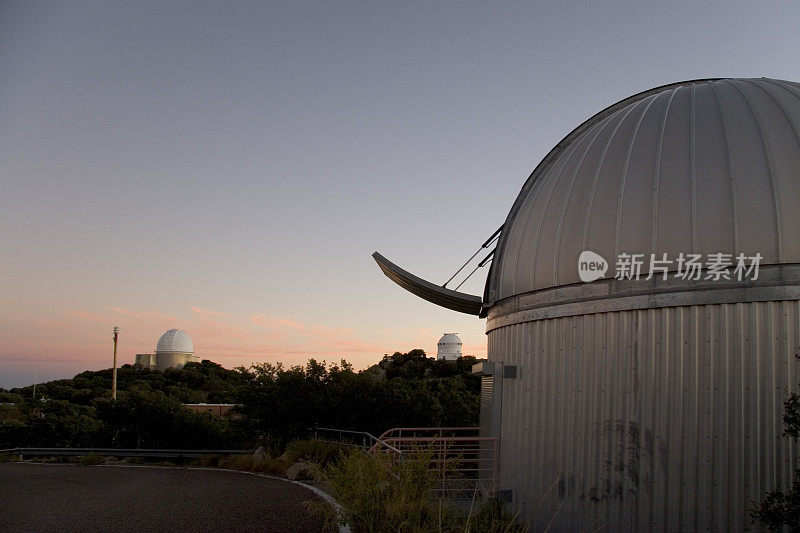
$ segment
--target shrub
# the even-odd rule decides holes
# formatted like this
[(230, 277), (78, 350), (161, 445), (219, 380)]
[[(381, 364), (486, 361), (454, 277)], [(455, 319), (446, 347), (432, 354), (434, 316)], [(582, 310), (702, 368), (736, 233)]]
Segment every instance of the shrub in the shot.
[[(765, 493), (760, 501), (754, 502), (750, 512), (754, 521), (758, 521), (765, 527), (771, 530), (781, 530), (787, 527), (793, 532), (800, 532), (800, 469), (797, 468), (790, 491), (776, 490)], [(800, 394), (792, 392), (784, 402), (784, 411), (783, 420), (785, 426), (783, 436), (792, 439), (796, 442), (800, 436)], [(795, 358), (800, 360), (800, 354), (796, 354)]]
[(284, 458), (289, 465), (299, 462), (311, 462), (316, 464), (321, 467), (324, 467), (334, 460), (338, 458), (341, 452), (341, 446), (336, 444), (310, 439), (305, 440), (300, 440), (289, 443), (284, 454)]
[(325, 468), (320, 476), (320, 481), (342, 508), (337, 510), (329, 503), (307, 502), (307, 506), (313, 514), (325, 520), (328, 528), (336, 524), (349, 525), (353, 532), (390, 531), (437, 532), (450, 531), (503, 532), (524, 531), (525, 527), (516, 523), (502, 508), (501, 504), (495, 501), (479, 501), (469, 513), (456, 509), (445, 500), (433, 497), (439, 472), (430, 468), (432, 452), (421, 451), (398, 463), (392, 456), (383, 453), (370, 454), (357, 450)]
[(103, 464), (105, 460), (105, 457), (99, 454), (95, 453), (91, 453), (81, 457), (80, 460), (80, 464), (83, 466), (92, 466), (96, 465)]
[(219, 458), (216, 466), (227, 469), (245, 471), (255, 472), (278, 476), (284, 476), (287, 466), (286, 461), (280, 458), (275, 459), (270, 457), (266, 457), (258, 459), (251, 455), (234, 455), (226, 457)]
[(800, 532), (800, 471), (798, 471), (791, 490), (786, 492), (778, 490), (768, 492), (761, 501), (757, 503), (751, 511), (752, 517), (770, 530), (780, 530), (787, 526), (791, 532)]

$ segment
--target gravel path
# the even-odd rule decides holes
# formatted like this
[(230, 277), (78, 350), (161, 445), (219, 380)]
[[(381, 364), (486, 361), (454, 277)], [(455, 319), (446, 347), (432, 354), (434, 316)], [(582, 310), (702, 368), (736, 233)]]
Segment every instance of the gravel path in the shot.
[(227, 531), (318, 532), (322, 530), (321, 522), (311, 517), (301, 502), (312, 500), (320, 501), (320, 497), (308, 489), (290, 482), (232, 472), (170, 468), (85, 467), (73, 465), (6, 463), (0, 465), (0, 532), (30, 531), (41, 532), (90, 531), (94, 533), (105, 531), (124, 532), (176, 531)]

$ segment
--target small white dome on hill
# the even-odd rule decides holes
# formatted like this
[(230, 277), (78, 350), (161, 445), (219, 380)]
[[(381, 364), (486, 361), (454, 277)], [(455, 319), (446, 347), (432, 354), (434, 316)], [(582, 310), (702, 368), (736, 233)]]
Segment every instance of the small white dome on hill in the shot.
[(445, 333), (442, 338), (438, 341), (437, 348), (438, 348), (437, 355), (437, 360), (455, 360), (462, 356), (462, 340), (454, 333)]

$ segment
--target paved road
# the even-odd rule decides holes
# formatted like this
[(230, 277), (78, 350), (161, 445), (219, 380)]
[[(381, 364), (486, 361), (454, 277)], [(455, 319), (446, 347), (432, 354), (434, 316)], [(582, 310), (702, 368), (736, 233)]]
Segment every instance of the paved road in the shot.
[(321, 523), (309, 515), (301, 502), (321, 499), (309, 489), (284, 481), (231, 472), (166, 468), (138, 468), (42, 464), (0, 463), (0, 532), (30, 531), (41, 532), (83, 531), (98, 532), (201, 531), (205, 532), (222, 531), (318, 532), (322, 530)]

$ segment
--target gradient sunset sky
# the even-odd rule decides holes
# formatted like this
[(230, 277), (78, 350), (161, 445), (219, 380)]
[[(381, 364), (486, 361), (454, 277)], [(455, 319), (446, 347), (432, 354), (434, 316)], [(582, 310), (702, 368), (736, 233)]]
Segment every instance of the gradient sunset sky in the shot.
[[(192, 337), (197, 354), (229, 367), (256, 362), (304, 363), (310, 356), (335, 362), (344, 357), (362, 369), (386, 353), (419, 347), (434, 355), (441, 332), (460, 332), (466, 354), (486, 354), (485, 321), (436, 307), (403, 291), (383, 276), (370, 256), (377, 249), (401, 267), (442, 284), (503, 221), (522, 184), (541, 158), (575, 126), (611, 103), (648, 88), (680, 80), (722, 76), (769, 77), (800, 81), (800, 3), (750, 2), (38, 2), (0, 2), (0, 387), (20, 386), (111, 366), (112, 326), (121, 327), (119, 364), (132, 363), (136, 353), (153, 351), (161, 333), (176, 326)], [(487, 270), (483, 269), (461, 290), (480, 295)]]

